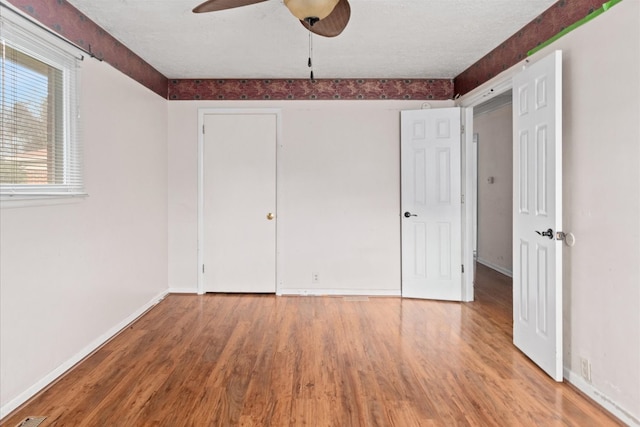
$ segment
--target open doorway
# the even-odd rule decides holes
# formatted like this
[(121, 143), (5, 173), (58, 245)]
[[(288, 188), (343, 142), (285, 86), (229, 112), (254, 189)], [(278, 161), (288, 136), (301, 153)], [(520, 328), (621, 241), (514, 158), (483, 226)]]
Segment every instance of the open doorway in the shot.
[(473, 148), (475, 163), (476, 185), (474, 199), (474, 214), (477, 226), (475, 230), (474, 243), (475, 274), (474, 287), (475, 300), (494, 307), (499, 307), (506, 323), (511, 321), (513, 311), (512, 302), (512, 282), (513, 262), (512, 258), (513, 214), (513, 139), (512, 90), (507, 91), (473, 107)]
[(512, 278), (513, 264), (512, 256), (513, 214), (513, 129), (512, 106), (512, 91), (508, 90), (473, 108), (473, 129), (477, 155), (477, 194), (476, 198), (477, 218), (475, 257), (476, 262)]

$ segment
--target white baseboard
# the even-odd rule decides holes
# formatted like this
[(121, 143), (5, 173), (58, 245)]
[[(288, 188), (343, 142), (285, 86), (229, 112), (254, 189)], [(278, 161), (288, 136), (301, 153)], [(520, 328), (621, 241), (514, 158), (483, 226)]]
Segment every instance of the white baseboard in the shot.
[(0, 408), (0, 419), (2, 419), (39, 392), (49, 385), (74, 366), (99, 348), (135, 320), (166, 297), (169, 291), (163, 291), (122, 321), (97, 338), (79, 352), (45, 376), (23, 392)]
[(477, 257), (475, 261), (487, 267), (497, 271), (509, 277), (513, 277), (513, 275), (512, 271), (505, 268), (492, 263), (481, 258)]
[(632, 427), (640, 427), (640, 420), (636, 417), (640, 414), (633, 415), (598, 390), (591, 384), (585, 380), (581, 375), (572, 371), (565, 367), (563, 372), (564, 378), (579, 390), (600, 405), (605, 409), (624, 423)]
[[(354, 290), (332, 289), (284, 289), (276, 291), (276, 295), (281, 296), (293, 295), (294, 296), (401, 296), (400, 290)], [(198, 294), (198, 288), (169, 288), (167, 294)]]
[(401, 296), (401, 290), (366, 290), (358, 289), (360, 290), (346, 289), (279, 289), (276, 294), (280, 296), (292, 295), (299, 296)]
[(198, 289), (196, 288), (169, 288), (167, 292), (169, 294), (196, 294), (198, 293)]

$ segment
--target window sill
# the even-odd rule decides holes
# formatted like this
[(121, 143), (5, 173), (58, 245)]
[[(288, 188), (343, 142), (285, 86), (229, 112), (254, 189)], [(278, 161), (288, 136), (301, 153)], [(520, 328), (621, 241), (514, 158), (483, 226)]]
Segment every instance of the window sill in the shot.
[(0, 195), (0, 209), (4, 209), (28, 207), (46, 206), (68, 204), (78, 203), (90, 196), (87, 194), (66, 194), (44, 195), (29, 195), (25, 194), (19, 195), (8, 195)]

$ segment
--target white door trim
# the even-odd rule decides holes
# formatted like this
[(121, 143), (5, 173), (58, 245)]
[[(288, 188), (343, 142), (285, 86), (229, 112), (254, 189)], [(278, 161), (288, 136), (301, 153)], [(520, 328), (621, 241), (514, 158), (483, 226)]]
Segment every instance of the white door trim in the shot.
[(283, 220), (285, 216), (282, 208), (283, 192), (283, 174), (281, 150), (283, 146), (282, 142), (281, 109), (273, 108), (241, 108), (237, 109), (223, 108), (198, 108), (198, 177), (197, 190), (198, 198), (197, 221), (197, 290), (199, 295), (204, 294), (203, 254), (204, 232), (204, 138), (203, 130), (205, 115), (216, 114), (252, 115), (263, 114), (276, 115), (276, 121), (276, 210), (277, 214), (276, 233), (276, 295), (282, 287), (283, 268), (282, 264)]
[(474, 281), (475, 277), (474, 242), (473, 236), (477, 234), (477, 210), (473, 207), (478, 201), (473, 199), (474, 187), (477, 182), (477, 177), (473, 174), (477, 167), (472, 163), (477, 160), (474, 155), (473, 138), (473, 108), (487, 101), (512, 89), (512, 79), (530, 59), (525, 59), (458, 99), (456, 105), (462, 107), (464, 129), (463, 152), (463, 193), (467, 202), (463, 207), (463, 226), (462, 259), (465, 269), (463, 276), (462, 301), (469, 302), (474, 301)]

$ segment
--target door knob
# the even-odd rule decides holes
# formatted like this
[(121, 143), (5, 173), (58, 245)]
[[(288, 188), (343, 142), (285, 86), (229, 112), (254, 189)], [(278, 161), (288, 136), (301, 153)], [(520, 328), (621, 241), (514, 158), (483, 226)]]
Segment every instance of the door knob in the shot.
[(275, 216), (274, 214), (270, 212), (270, 214), (269, 212), (266, 216), (266, 218), (269, 220), (273, 220)]
[(549, 239), (553, 239), (553, 231), (550, 227), (548, 230), (540, 232), (541, 231), (536, 231), (536, 233), (544, 237), (548, 237)]
[(408, 218), (412, 216), (417, 216), (417, 214), (411, 214), (411, 213), (407, 211), (407, 212), (404, 213), (404, 217)]

